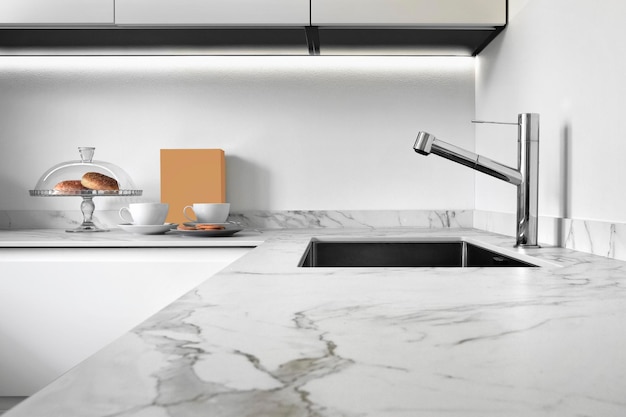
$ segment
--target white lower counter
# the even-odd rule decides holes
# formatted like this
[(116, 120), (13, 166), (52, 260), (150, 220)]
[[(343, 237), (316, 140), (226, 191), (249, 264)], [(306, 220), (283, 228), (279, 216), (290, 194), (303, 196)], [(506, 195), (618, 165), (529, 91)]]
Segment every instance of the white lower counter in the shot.
[(252, 248), (236, 247), (134, 248), (0, 248), (0, 396), (29, 396), (43, 387), (80, 362), (169, 304), (248, 252)]
[[(309, 229), (264, 231), (265, 242), (241, 258), (10, 410), (4, 417), (144, 417), (151, 416), (274, 417), (278, 416), (443, 417), (459, 416), (556, 417), (580, 415), (610, 417), (625, 417), (626, 367), (626, 262), (548, 246), (536, 249), (515, 248), (513, 238), (469, 229), (433, 229), (400, 227), (391, 229)], [(514, 256), (523, 255), (553, 265), (527, 268), (446, 268), (442, 267), (302, 268), (297, 266), (312, 239), (426, 240), (450, 238), (471, 240)]]

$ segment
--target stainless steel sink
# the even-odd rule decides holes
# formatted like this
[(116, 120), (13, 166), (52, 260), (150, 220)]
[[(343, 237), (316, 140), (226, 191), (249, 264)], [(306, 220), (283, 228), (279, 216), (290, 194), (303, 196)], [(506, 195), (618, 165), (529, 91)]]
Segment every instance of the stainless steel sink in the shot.
[(536, 267), (536, 265), (469, 242), (462, 239), (430, 240), (426, 241), (416, 240), (407, 241), (403, 240), (324, 240), (313, 238), (310, 242), (299, 264), (300, 267)]

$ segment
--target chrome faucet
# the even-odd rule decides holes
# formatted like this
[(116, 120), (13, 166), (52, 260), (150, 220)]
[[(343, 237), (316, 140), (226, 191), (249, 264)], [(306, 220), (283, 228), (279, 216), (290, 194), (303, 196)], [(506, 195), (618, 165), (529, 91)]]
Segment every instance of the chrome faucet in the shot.
[(538, 184), (539, 150), (539, 114), (533, 113), (518, 114), (518, 123), (478, 122), (479, 123), (486, 123), (509, 124), (518, 126), (518, 165), (517, 170), (508, 166), (440, 140), (425, 132), (419, 132), (413, 148), (418, 153), (425, 155), (432, 153), (482, 172), (509, 183), (517, 186), (517, 219), (516, 246), (523, 247), (539, 247), (537, 242), (538, 232)]

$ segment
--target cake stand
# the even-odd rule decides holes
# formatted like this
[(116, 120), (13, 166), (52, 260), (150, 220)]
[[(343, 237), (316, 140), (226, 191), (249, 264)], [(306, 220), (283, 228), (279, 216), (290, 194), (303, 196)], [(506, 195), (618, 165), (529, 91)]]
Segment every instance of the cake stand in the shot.
[[(78, 147), (81, 160), (70, 161), (55, 165), (44, 173), (33, 190), (29, 190), (30, 196), (41, 197), (82, 197), (80, 208), (83, 216), (83, 222), (79, 227), (65, 231), (70, 232), (100, 232), (109, 230), (97, 227), (93, 221), (93, 214), (95, 210), (94, 197), (129, 197), (142, 195), (142, 190), (137, 190), (128, 174), (118, 166), (107, 162), (93, 160), (94, 147)], [(53, 189), (58, 182), (68, 180), (80, 180), (86, 172), (97, 172), (113, 178), (118, 182), (120, 190), (91, 190), (61, 191)]]

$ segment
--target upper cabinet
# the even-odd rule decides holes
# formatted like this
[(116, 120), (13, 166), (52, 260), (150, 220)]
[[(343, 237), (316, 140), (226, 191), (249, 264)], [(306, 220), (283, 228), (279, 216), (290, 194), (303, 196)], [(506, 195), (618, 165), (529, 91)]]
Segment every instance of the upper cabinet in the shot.
[(450, 55), (475, 56), (503, 30), (507, 23), (507, 0), (0, 0), (0, 55), (85, 55), (190, 55)]
[(115, 23), (121, 25), (202, 25), (225, 26), (298, 26), (309, 25), (309, 0), (143, 0), (115, 0)]
[(0, 0), (0, 25), (27, 25), (79, 25), (114, 24), (114, 0)]
[(506, 24), (506, 0), (311, 0), (311, 25), (316, 26), (432, 26), (502, 26)]
[(431, 55), (475, 56), (503, 30), (507, 23), (507, 0), (311, 0), (311, 25), (315, 30), (314, 45), (312, 54), (329, 55)]

